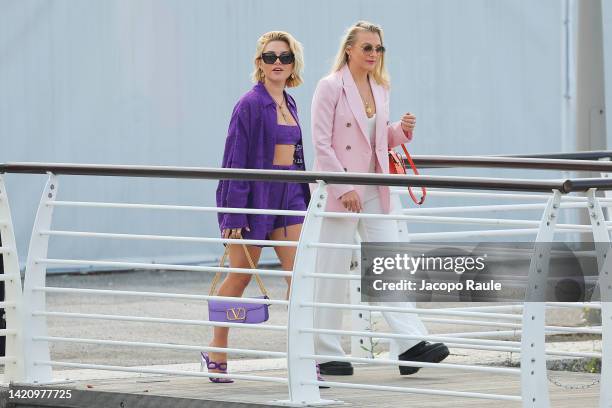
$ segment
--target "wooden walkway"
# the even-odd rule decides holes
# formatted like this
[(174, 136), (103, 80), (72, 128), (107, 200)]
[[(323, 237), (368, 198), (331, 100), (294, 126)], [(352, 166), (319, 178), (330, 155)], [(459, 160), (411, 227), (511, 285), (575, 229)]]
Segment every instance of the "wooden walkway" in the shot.
[[(235, 407), (272, 406), (277, 406), (274, 401), (287, 399), (287, 386), (280, 384), (239, 380), (232, 384), (214, 384), (203, 378), (168, 376), (148, 376), (144, 377), (106, 379), (68, 384), (62, 386), (87, 392), (79, 395), (96, 395), (95, 400), (104, 407), (113, 399), (112, 406), (181, 407)], [(328, 381), (460, 391), (467, 391), (493, 394), (520, 395), (519, 376), (469, 372), (445, 369), (435, 370), (422, 369), (417, 375), (400, 377), (395, 367), (356, 366), (355, 375), (350, 377), (327, 377)], [(394, 407), (445, 408), (452, 404), (453, 408), (469, 407), (474, 408), (495, 406), (495, 408), (520, 407), (521, 402), (488, 400), (469, 398), (436, 396), (406, 393), (336, 388), (320, 390), (323, 399), (342, 401), (332, 406), (375, 407), (379, 408)], [(567, 390), (550, 383), (551, 407), (557, 408), (598, 407), (599, 385), (585, 389)], [(580, 373), (553, 372), (555, 379), (575, 385), (592, 383), (593, 375)], [(286, 377), (286, 370), (257, 371), (257, 375)], [(88, 408), (99, 406), (90, 402)], [(71, 407), (81, 406), (72, 401)], [(52, 406), (65, 406), (58, 403)], [(124, 401), (122, 406), (117, 400)], [(157, 398), (161, 396), (170, 398)]]

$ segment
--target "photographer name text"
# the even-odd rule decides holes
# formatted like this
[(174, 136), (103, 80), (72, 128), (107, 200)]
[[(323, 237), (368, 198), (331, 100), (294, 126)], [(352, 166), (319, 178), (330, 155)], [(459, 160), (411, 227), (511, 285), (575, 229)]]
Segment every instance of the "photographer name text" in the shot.
[(372, 286), (375, 291), (424, 291), (445, 292), (449, 293), (466, 290), (473, 291), (502, 291), (502, 284), (493, 280), (485, 281), (476, 281), (468, 279), (463, 282), (433, 282), (426, 280), (420, 281), (420, 285), (416, 281), (403, 280), (391, 282), (380, 279), (373, 281)]

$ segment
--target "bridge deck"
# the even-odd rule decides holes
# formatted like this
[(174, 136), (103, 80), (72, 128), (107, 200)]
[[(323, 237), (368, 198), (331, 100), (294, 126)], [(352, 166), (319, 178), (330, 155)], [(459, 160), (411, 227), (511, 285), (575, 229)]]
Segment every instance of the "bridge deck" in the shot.
[[(165, 406), (186, 407), (247, 407), (259, 404), (275, 406), (274, 401), (287, 399), (287, 386), (280, 384), (239, 380), (232, 384), (214, 384), (203, 378), (173, 376), (147, 375), (136, 377), (112, 378), (80, 381), (61, 386), (85, 391), (85, 393), (76, 392), (77, 398), (68, 405), (61, 405), (61, 401), (55, 401), (53, 406), (63, 406), (96, 408), (106, 406), (113, 400), (113, 406), (134, 406), (161, 407)], [(395, 367), (357, 366), (353, 377), (327, 376), (328, 381), (434, 389), (513, 395), (520, 395), (519, 377), (514, 375), (493, 374), (442, 369), (430, 370), (424, 369), (414, 376), (400, 377)], [(321, 398), (339, 401), (358, 407), (375, 407), (380, 408), (404, 406), (435, 408), (448, 407), (450, 403), (455, 408), (468, 407), (472, 408), (493, 406), (497, 408), (520, 407), (520, 402), (487, 400), (470, 398), (437, 396), (366, 390), (331, 388), (321, 390)], [(586, 389), (569, 390), (550, 384), (551, 406), (558, 408), (593, 407), (598, 406), (599, 384)], [(576, 385), (592, 383), (593, 375), (581, 373), (553, 372), (554, 378), (561, 382)], [(256, 375), (267, 375), (277, 377), (286, 377), (286, 370), (257, 371)], [(35, 404), (26, 405), (26, 401), (21, 401), (22, 406), (38, 406)], [(76, 399), (83, 400), (82, 406)], [(332, 406), (342, 406), (340, 402)]]

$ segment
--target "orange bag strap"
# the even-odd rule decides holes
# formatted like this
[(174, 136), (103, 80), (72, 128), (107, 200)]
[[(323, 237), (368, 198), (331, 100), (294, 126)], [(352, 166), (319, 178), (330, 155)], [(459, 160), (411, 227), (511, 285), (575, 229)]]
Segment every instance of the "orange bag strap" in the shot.
[[(425, 187), (421, 187), (422, 195), (420, 199), (417, 199), (415, 195), (412, 190), (412, 187), (408, 187), (409, 194), (414, 202), (418, 205), (422, 205), (425, 200), (427, 192)], [(403, 143), (401, 146), (406, 156), (408, 162), (415, 175), (419, 175), (418, 169), (416, 167), (407, 149)]]

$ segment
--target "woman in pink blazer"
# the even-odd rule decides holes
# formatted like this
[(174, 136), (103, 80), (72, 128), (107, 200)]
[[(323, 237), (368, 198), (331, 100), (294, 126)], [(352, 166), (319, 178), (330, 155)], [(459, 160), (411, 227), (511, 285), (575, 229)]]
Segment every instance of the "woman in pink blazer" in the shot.
[[(312, 102), (312, 135), (315, 152), (314, 171), (377, 173), (389, 173), (388, 149), (411, 141), (417, 117), (407, 112), (398, 122), (389, 123), (389, 79), (385, 64), (385, 51), (382, 28), (362, 20), (348, 29), (342, 42), (331, 74), (319, 81)], [(397, 222), (392, 220), (344, 218), (324, 218), (319, 242), (332, 243), (353, 243), (358, 232), (362, 241), (399, 241)], [(389, 186), (329, 185), (326, 211), (347, 212), (389, 213), (391, 209)], [(444, 344), (402, 339), (392, 343), (390, 358), (411, 361), (439, 362), (448, 356), (449, 350)], [(317, 272), (322, 273), (348, 272), (351, 254), (348, 250), (321, 248), (318, 253)], [(383, 314), (393, 332), (421, 336), (428, 332), (415, 314), (383, 312)], [(346, 280), (334, 279), (322, 279), (317, 282), (316, 294), (317, 302), (342, 302), (346, 294)], [(342, 329), (342, 311), (318, 307), (315, 311), (315, 325), (318, 329)], [(344, 355), (337, 335), (315, 335), (315, 354), (340, 357)], [(349, 375), (354, 372), (351, 364), (327, 358), (319, 360), (322, 375)], [(420, 368), (401, 366), (400, 374), (414, 374)], [(413, 306), (401, 302), (402, 306)]]

